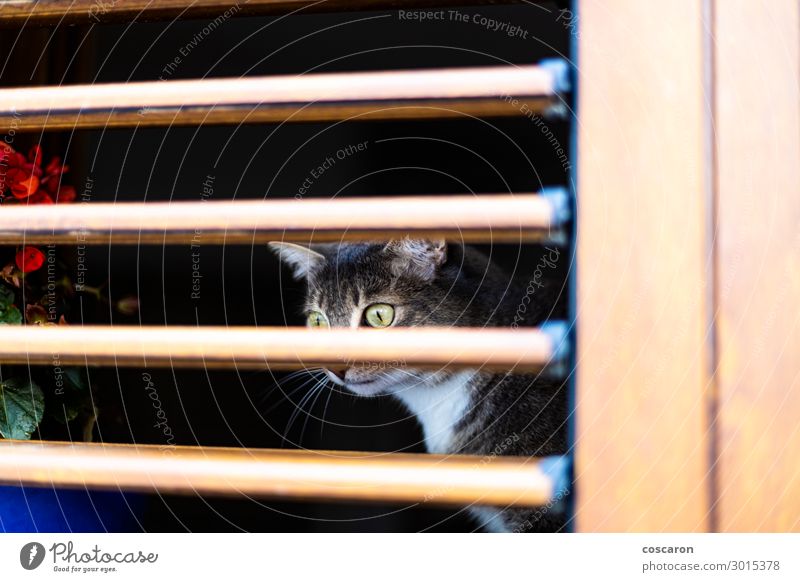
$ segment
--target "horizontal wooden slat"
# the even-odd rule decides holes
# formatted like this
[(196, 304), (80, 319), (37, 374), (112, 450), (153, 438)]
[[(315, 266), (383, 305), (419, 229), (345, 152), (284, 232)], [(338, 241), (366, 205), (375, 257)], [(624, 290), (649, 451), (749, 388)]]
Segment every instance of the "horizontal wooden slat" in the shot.
[(298, 241), (383, 240), (407, 234), (423, 237), (437, 237), (474, 242), (484, 241), (513, 242), (563, 238), (561, 228), (570, 215), (565, 190), (554, 189), (543, 194), (424, 197), (349, 198), (329, 200), (292, 200), (125, 203), (98, 203), (48, 206), (4, 205), (0, 217), (0, 243), (46, 244), (51, 243), (82, 244), (252, 244), (275, 240)]
[(565, 478), (566, 464), (560, 457), (534, 458), (497, 457), (487, 464), (483, 457), (404, 454), (191, 447), (140, 445), (81, 444), (0, 440), (0, 484), (115, 489), (189, 494), (255, 495), (280, 498), (450, 504), (471, 504), (536, 506), (547, 503)]
[[(526, 110), (539, 111), (558, 101), (558, 93), (566, 88), (566, 69), (563, 61), (555, 60), (542, 65), (509, 66), (297, 75), (262, 77), (186, 80), (0, 89), (0, 126), (13, 127), (15, 131), (134, 126), (221, 124), (296, 121), (328, 121), (354, 118), (363, 119), (450, 117), (463, 115), (492, 116), (522, 115)], [(520, 101), (515, 104), (504, 96), (512, 96)]]
[(0, 6), (0, 26), (17, 26), (38, 24), (107, 22), (125, 20), (150, 20), (166, 18), (219, 17), (283, 14), (296, 11), (300, 13), (366, 10), (426, 8), (453, 6), (518, 3), (522, 0), (270, 0), (245, 0), (238, 2), (215, 0), (58, 0), (4, 0)]
[(255, 369), (289, 369), (352, 365), (364, 362), (401, 364), (411, 367), (436, 368), (478, 368), (525, 371), (536, 371), (551, 363), (561, 363), (566, 352), (565, 325), (550, 324), (541, 329), (453, 328), (321, 329), (262, 327), (219, 327), (47, 326), (0, 326), (0, 363), (52, 365), (55, 360), (62, 365), (103, 365), (165, 367), (233, 367)]

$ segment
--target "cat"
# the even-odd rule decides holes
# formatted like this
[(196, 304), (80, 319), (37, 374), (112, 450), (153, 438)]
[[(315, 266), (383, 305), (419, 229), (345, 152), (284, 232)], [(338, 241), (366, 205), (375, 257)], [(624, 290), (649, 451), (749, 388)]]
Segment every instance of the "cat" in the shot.
[[(520, 323), (520, 307), (526, 304), (524, 325), (539, 325), (553, 305), (531, 300), (530, 294), (510, 283), (510, 278), (474, 247), (440, 241), (406, 238), (385, 242), (302, 245), (274, 242), (268, 245), (292, 270), (295, 278), (307, 282), (305, 310), (309, 327), (469, 326), (517, 327)], [(326, 371), (331, 381), (364, 398), (388, 394), (402, 402), (420, 424), (428, 453), (471, 454), (490, 459), (497, 455), (542, 456), (564, 454), (567, 449), (567, 395), (563, 382), (536, 375), (499, 373), (473, 370), (411, 370), (401, 366), (385, 367), (362, 365)], [(508, 508), (470, 507), (470, 513), (485, 530), (497, 532), (556, 531), (564, 526), (564, 516), (558, 504), (544, 508)]]

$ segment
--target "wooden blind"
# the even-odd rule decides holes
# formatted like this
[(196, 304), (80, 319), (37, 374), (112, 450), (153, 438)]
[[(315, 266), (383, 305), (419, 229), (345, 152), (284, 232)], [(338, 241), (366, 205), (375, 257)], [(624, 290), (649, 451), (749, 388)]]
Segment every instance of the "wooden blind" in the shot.
[[(20, 132), (124, 127), (475, 116), (559, 115), (564, 109), (564, 94), (569, 88), (567, 64), (557, 59), (534, 64), (448, 69), (364, 72), (0, 89), (0, 122)], [(280, 451), (171, 446), (167, 452), (155, 446), (0, 441), (0, 482), (10, 484), (134, 489), (185, 493), (248, 494), (305, 499), (341, 499), (454, 504), (541, 505), (568, 489), (568, 459), (500, 458), (487, 464), (476, 458), (453, 456)], [(275, 200), (230, 202), (5, 206), (0, 214), (0, 242), (7, 244), (189, 244), (199, 231), (206, 244), (253, 244), (276, 240), (304, 241), (379, 240), (408, 234), (469, 242), (566, 242), (571, 214), (568, 190), (558, 187), (534, 193), (316, 200)], [(316, 330), (267, 328), (70, 326), (0, 326), (0, 363), (50, 365), (56, 353), (61, 364), (90, 365), (294, 369), (364, 362), (400, 362), (410, 367), (468, 368), (563, 375), (570, 352), (568, 325), (556, 323), (537, 329), (469, 329)], [(143, 18), (201, 17), (231, 8), (231, 4), (208, 0), (95, 3), (82, 0), (37, 2), (17, 0), (0, 4), (0, 26), (21, 26)], [(235, 15), (288, 13), (297, 10), (364, 9), (445, 5), (451, 2), (362, 0), (355, 2), (254, 0), (238, 5)]]

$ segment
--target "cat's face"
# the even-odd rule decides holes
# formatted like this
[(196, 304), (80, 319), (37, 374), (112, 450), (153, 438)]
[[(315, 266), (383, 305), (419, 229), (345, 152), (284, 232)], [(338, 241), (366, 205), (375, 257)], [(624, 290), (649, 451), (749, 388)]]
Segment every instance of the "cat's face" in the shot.
[[(371, 243), (328, 245), (316, 245), (312, 248), (286, 243), (269, 243), (284, 263), (292, 267), (296, 278), (306, 280), (308, 284), (305, 305), (306, 322), (310, 328), (333, 327), (353, 328), (362, 327), (385, 328), (427, 325), (448, 326), (453, 324), (453, 306), (446, 302), (447, 288), (440, 283), (441, 270), (447, 259), (445, 242), (404, 239), (387, 243)], [(332, 381), (361, 396), (371, 396), (393, 392), (429, 382), (436, 376), (447, 376), (448, 372), (434, 372), (406, 368), (402, 362), (382, 363), (357, 362), (327, 372)]]

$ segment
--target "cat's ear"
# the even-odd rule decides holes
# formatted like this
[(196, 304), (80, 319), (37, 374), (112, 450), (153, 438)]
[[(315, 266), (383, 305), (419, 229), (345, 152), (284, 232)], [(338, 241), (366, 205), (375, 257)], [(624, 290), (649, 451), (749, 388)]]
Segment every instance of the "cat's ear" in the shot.
[(292, 268), (295, 278), (299, 280), (305, 279), (314, 271), (323, 265), (326, 259), (325, 256), (307, 247), (291, 243), (279, 242), (269, 242), (267, 246), (278, 256), (281, 261)]
[(427, 281), (432, 280), (447, 258), (447, 245), (445, 240), (412, 239), (406, 236), (405, 238), (391, 241), (387, 244), (384, 250), (389, 252), (392, 256), (392, 269), (395, 275), (412, 275)]

